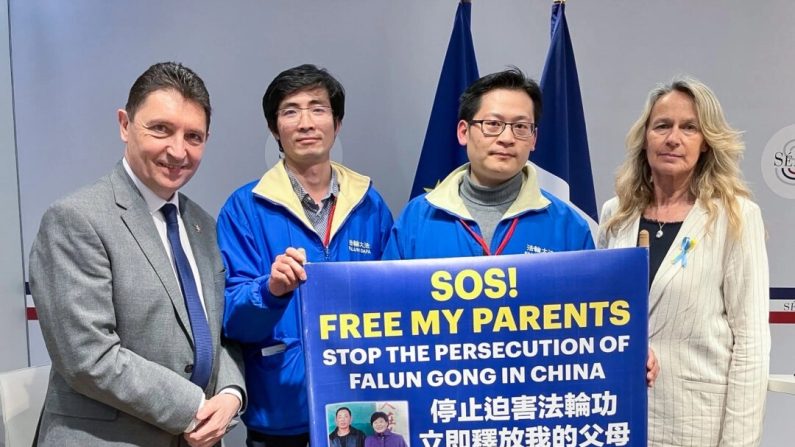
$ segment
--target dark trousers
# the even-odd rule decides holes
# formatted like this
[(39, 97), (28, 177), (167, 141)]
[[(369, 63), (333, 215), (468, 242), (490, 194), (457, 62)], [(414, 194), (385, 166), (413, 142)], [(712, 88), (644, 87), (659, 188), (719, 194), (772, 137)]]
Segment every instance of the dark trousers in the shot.
[(307, 433), (296, 435), (281, 436), (275, 435), (270, 435), (248, 429), (247, 434), (246, 447), (307, 447), (309, 442), (309, 434)]

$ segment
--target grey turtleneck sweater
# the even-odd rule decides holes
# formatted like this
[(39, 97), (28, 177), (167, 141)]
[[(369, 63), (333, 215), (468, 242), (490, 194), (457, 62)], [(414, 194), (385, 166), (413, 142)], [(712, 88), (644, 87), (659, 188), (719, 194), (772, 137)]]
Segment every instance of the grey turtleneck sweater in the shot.
[(466, 207), (481, 230), (481, 234), (486, 243), (490, 248), (496, 226), (513, 203), (518, 195), (522, 185), (523, 177), (521, 172), (502, 184), (492, 188), (481, 186), (472, 182), (469, 173), (464, 177), (459, 187), (459, 193)]

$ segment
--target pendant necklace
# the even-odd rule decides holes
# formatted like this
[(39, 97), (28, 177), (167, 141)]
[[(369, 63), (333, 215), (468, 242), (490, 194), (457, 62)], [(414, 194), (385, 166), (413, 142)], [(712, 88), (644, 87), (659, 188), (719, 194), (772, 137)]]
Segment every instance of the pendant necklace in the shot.
[(659, 228), (655, 235), (655, 238), (658, 239), (662, 238), (664, 234), (663, 229), (663, 228), (666, 223), (662, 222), (658, 219), (659, 215), (659, 209), (657, 209), (655, 215)]
[(664, 235), (663, 228), (663, 227), (665, 224), (658, 221), (657, 223), (659, 226), (659, 228), (655, 235), (656, 239), (660, 239)]

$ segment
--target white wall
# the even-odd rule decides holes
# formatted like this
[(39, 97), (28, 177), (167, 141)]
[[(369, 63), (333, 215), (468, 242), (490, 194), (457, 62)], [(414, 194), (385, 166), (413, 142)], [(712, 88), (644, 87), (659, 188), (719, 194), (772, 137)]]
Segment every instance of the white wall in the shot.
[(0, 372), (28, 366), (28, 353), (27, 328), (25, 316), (25, 302), (20, 216), (16, 150), (14, 136), (13, 96), (12, 89), (10, 48), (9, 43), (9, 26), (7, 2), (3, 0), (0, 4), (0, 216), (2, 216), (0, 234), (0, 293)]
[[(397, 216), (408, 196), (451, 27), (457, 1), (404, 0), (399, 2), (371, 0), (244, 0), (233, 2), (197, 1), (9, 0), (23, 245), (25, 260), (44, 208), (53, 200), (107, 172), (122, 155), (114, 111), (123, 106), (131, 82), (152, 62), (176, 59), (195, 69), (207, 82), (214, 108), (211, 136), (201, 170), (186, 191), (214, 214), (234, 188), (260, 175), (275, 156), (275, 145), (269, 140), (259, 102), (266, 86), (280, 70), (308, 61), (327, 68), (345, 84), (348, 98), (337, 159), (371, 176)], [(767, 187), (762, 172), (771, 169), (771, 160), (762, 152), (773, 134), (795, 122), (795, 35), (792, 31), (795, 3), (789, 0), (759, 2), (706, 0), (568, 1), (567, 11), (581, 82), (598, 203), (612, 196), (613, 172), (623, 157), (623, 136), (640, 111), (647, 91), (656, 83), (683, 72), (698, 76), (716, 91), (732, 124), (744, 131), (748, 149), (742, 166), (768, 224), (772, 287), (795, 287), (789, 257), (795, 247), (795, 205)], [(472, 10), (472, 28), (481, 75), (515, 64), (537, 79), (543, 67), (548, 44), (550, 0), (474, 0)], [(765, 446), (785, 445), (790, 436), (785, 420), (795, 401), (778, 395), (770, 400)], [(790, 326), (774, 326), (773, 372), (795, 372), (795, 361), (788, 341), (795, 333)], [(2, 275), (10, 272), (11, 290), (2, 289), (4, 304), (19, 290), (18, 275), (3, 264)], [(11, 112), (0, 108), (0, 126), (6, 126)], [(0, 51), (0, 77), (8, 56)], [(3, 183), (8, 162), (0, 159)], [(4, 140), (0, 156), (9, 156)], [(2, 184), (0, 193), (14, 190)]]

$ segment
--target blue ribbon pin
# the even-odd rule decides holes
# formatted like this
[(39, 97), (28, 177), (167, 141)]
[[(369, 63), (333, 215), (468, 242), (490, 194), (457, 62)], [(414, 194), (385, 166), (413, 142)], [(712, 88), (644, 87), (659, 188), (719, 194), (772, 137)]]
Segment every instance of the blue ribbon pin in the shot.
[(673, 261), (673, 265), (679, 261), (684, 269), (687, 265), (687, 261), (686, 254), (693, 249), (696, 244), (696, 240), (688, 237), (684, 237), (681, 243), (681, 250), (679, 254), (675, 258)]

